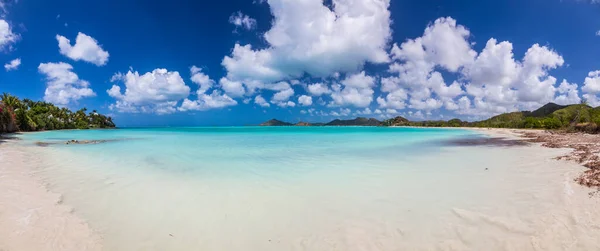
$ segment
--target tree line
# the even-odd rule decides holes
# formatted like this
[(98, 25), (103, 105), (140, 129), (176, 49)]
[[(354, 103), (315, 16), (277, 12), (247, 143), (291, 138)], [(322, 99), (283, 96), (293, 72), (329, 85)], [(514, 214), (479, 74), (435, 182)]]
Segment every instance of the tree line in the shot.
[(64, 107), (58, 107), (51, 103), (40, 101), (35, 101), (28, 99), (22, 99), (4, 92), (0, 97), (0, 133), (7, 133), (21, 131), (38, 131), (51, 130), (74, 129), (111, 128), (116, 127), (111, 117), (100, 114), (95, 110), (88, 113), (86, 107), (74, 112)]

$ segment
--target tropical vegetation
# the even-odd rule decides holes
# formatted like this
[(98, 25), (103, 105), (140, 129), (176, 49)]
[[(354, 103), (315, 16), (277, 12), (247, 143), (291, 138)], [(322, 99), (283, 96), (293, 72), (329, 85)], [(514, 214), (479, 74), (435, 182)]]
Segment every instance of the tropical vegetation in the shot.
[(57, 107), (51, 103), (40, 101), (33, 101), (29, 99), (21, 99), (7, 93), (3, 93), (0, 97), (0, 133), (23, 131), (39, 131), (50, 130), (73, 129), (110, 128), (114, 128), (115, 125), (111, 118), (100, 114), (95, 110), (88, 113), (86, 107), (74, 112), (64, 107)]
[(379, 121), (374, 119), (360, 118), (352, 120), (337, 120), (327, 123), (312, 123), (302, 122), (294, 124), (273, 119), (260, 125), (265, 126), (367, 126), (407, 126), (430, 127), (472, 127), (495, 128), (512, 128), (535, 129), (559, 129), (569, 131), (581, 131), (589, 133), (600, 133), (600, 107), (593, 108), (584, 102), (580, 104), (563, 106), (552, 103), (547, 104), (540, 108), (534, 111), (525, 111), (506, 113), (485, 120), (473, 122), (463, 121), (459, 119), (452, 119), (448, 121), (437, 120), (435, 121), (412, 121), (400, 116), (383, 121)]
[(600, 107), (594, 108), (585, 103), (563, 106), (552, 103), (550, 103), (534, 111), (526, 111), (506, 113), (498, 115), (486, 120), (473, 122), (468, 122), (455, 119), (448, 121), (425, 121), (413, 122), (401, 117), (398, 117), (382, 122), (383, 126), (414, 126), (437, 127), (473, 127), (496, 128), (512, 128), (535, 129), (560, 129), (570, 131), (581, 131), (591, 133), (600, 133)]

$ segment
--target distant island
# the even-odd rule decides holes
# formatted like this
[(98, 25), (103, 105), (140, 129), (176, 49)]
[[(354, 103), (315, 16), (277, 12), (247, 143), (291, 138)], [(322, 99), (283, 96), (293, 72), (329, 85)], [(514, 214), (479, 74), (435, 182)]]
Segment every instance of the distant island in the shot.
[(366, 118), (360, 117), (355, 119), (349, 120), (344, 120), (336, 119), (330, 122), (326, 123), (319, 123), (299, 122), (295, 124), (290, 123), (282, 121), (275, 119), (269, 120), (259, 125), (262, 126), (379, 126), (383, 123), (377, 119), (371, 118)]
[(26, 99), (21, 100), (15, 96), (5, 93), (0, 96), (0, 133), (9, 133), (16, 132), (72, 129), (113, 128), (116, 126), (110, 117), (100, 114), (95, 110), (86, 114), (87, 109), (83, 108), (74, 112), (66, 108), (61, 108), (47, 102), (37, 101)]
[(344, 120), (336, 119), (327, 123), (317, 123), (301, 122), (294, 124), (274, 119), (264, 122), (259, 126), (383, 126), (387, 127), (394, 126), (439, 127), (470, 127), (493, 128), (534, 129), (561, 129), (569, 131), (578, 131), (590, 133), (600, 133), (600, 107), (594, 108), (584, 103), (572, 105), (560, 105), (553, 103), (549, 103), (534, 111), (525, 111), (506, 113), (492, 117), (486, 120), (472, 122), (464, 121), (458, 119), (430, 121), (412, 121), (400, 116), (390, 119), (382, 121), (372, 118), (365, 118), (361, 117), (350, 120)]

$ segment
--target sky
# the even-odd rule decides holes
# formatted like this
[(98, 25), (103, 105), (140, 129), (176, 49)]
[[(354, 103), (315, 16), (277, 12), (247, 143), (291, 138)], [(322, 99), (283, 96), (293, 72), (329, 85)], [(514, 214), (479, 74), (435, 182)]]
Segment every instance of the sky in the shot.
[(73, 109), (84, 107), (110, 115), (120, 127), (157, 126), (207, 126), (252, 125), (274, 118), (291, 122), (323, 122), (337, 118), (372, 117), (379, 119), (403, 116), (413, 120), (461, 119), (475, 120), (510, 111), (533, 110), (549, 102), (564, 104), (585, 102), (600, 107), (600, 0), (517, 0), (495, 1), (464, 0), (311, 0), (151, 1), (119, 0), (93, 1), (65, 0), (0, 0), (0, 67), (0, 91), (35, 100), (42, 100)]

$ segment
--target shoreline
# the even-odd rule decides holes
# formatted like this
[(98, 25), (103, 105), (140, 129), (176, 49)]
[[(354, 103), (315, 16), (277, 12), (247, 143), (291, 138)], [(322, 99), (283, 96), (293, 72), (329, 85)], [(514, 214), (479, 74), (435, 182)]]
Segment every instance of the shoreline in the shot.
[(18, 145), (13, 139), (0, 144), (0, 169), (0, 230), (0, 250), (71, 250), (75, 251), (86, 250), (94, 251), (102, 249), (102, 237), (92, 230), (85, 220), (74, 214), (73, 208), (62, 203), (62, 195), (50, 191), (47, 186), (35, 173), (33, 165), (41, 162), (26, 152), (26, 147)]
[(578, 132), (574, 133), (569, 133), (557, 131), (553, 131), (532, 129), (499, 129), (495, 128), (489, 129), (475, 128), (474, 131), (483, 132), (492, 137), (508, 137), (526, 142), (535, 144), (540, 147), (545, 148), (555, 148), (569, 149), (570, 152), (564, 155), (555, 156), (553, 159), (557, 161), (564, 161), (576, 163), (587, 169), (573, 180), (577, 184), (594, 190), (589, 193), (591, 197), (596, 194), (600, 194), (600, 135), (596, 134), (590, 134)]
[[(29, 159), (27, 148), (36, 146), (21, 146), (17, 140), (9, 140), (4, 143), (0, 144), (0, 163), (8, 163), (0, 167), (0, 225), (4, 226), (0, 230), (0, 250), (102, 250), (102, 237), (89, 226), (86, 221), (74, 213), (72, 208), (62, 203), (62, 196), (49, 190), (44, 182), (35, 173), (36, 162)], [(556, 144), (555, 147), (544, 146), (545, 142), (527, 137), (534, 135), (552, 137), (553, 134), (542, 130), (479, 128), (457, 128), (451, 127), (450, 129), (464, 129), (476, 131), (492, 137), (498, 137), (521, 140), (532, 143), (529, 147), (540, 148), (535, 151), (542, 151), (546, 148), (569, 148), (570, 153), (564, 156), (554, 156), (546, 161), (556, 161), (558, 165), (566, 166), (564, 175), (582, 172), (574, 167), (573, 163), (582, 164), (575, 159), (571, 159), (565, 156), (573, 155), (577, 148), (566, 147), (562, 144)], [(581, 201), (589, 198), (585, 196), (581, 196), (588, 188), (571, 179), (565, 180), (565, 186), (571, 185), (575, 186), (576, 196), (571, 197), (576, 202), (571, 206), (576, 207), (592, 203), (592, 201)], [(527, 161), (539, 163), (540, 157), (533, 155)], [(43, 159), (37, 159), (38, 163), (43, 163)]]

